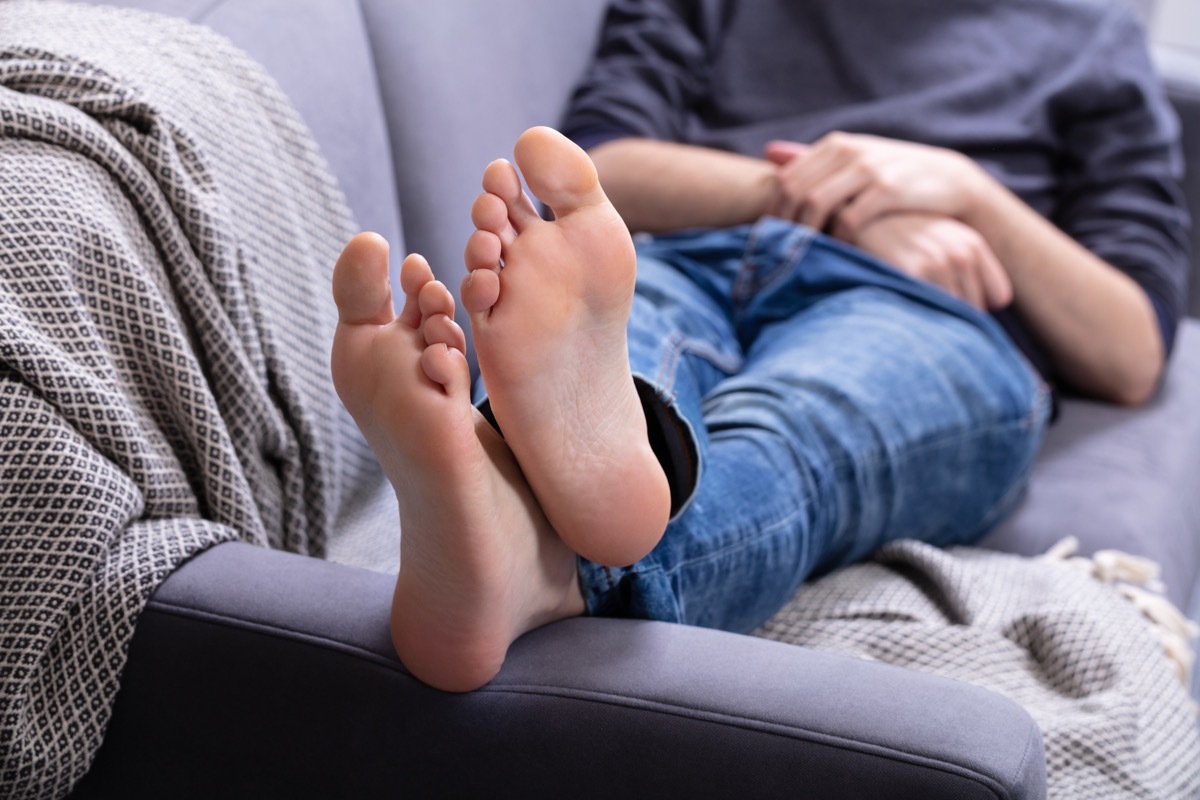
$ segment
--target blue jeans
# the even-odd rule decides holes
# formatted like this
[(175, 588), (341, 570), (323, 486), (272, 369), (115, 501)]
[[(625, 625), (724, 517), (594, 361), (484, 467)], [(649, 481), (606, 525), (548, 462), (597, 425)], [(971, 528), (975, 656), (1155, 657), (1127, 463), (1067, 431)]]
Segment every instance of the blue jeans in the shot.
[(942, 546), (975, 542), (1018, 502), (1050, 412), (1046, 387), (996, 323), (988, 316), (853, 249), (804, 227), (769, 219), (750, 227), (662, 236), (639, 244), (638, 282), (629, 329), (630, 362), (643, 396), (655, 446), (672, 481), (674, 512), (662, 541), (646, 558), (626, 568), (609, 568), (580, 560), (581, 583), (590, 614), (666, 620), (743, 632), (754, 629), (785, 603), (803, 580), (862, 558), (890, 540), (912, 537)]

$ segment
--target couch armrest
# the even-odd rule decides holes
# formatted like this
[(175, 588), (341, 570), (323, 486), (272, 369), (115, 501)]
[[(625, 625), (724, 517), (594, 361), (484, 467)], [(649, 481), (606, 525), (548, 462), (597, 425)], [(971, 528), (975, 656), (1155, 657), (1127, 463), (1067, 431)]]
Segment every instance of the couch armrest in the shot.
[(139, 622), (105, 745), (74, 797), (175, 797), (374, 796), (605, 797), (619, 796), (756, 797), (1036, 798), (1046, 794), (1041, 734), (1023, 709), (995, 693), (938, 677), (749, 637), (669, 624), (580, 618), (548, 626), (517, 641), (500, 676), (478, 692), (455, 696), (428, 688), (407, 674), (392, 652), (386, 629), (393, 580), (384, 575), (234, 543), (217, 546), (184, 565), (160, 588)]
[(1165, 46), (1159, 46), (1154, 49), (1154, 58), (1170, 98), (1179, 116), (1182, 128), (1182, 140), (1187, 171), (1184, 187), (1193, 221), (1192, 234), (1192, 264), (1189, 312), (1191, 316), (1200, 317), (1200, 52)]

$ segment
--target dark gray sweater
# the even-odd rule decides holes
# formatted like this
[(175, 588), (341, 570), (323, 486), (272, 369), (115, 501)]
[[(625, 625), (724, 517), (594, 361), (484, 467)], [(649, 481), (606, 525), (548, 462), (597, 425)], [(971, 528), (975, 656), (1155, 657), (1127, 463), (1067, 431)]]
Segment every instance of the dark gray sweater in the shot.
[[(562, 128), (585, 148), (615, 137), (634, 135), (704, 145), (761, 157), (764, 143), (773, 138), (810, 142), (833, 130), (867, 133), (950, 148), (970, 156), (1033, 207), (1082, 244), (1136, 280), (1152, 300), (1169, 350), (1186, 300), (1188, 219), (1179, 183), (1182, 172), (1177, 123), (1149, 62), (1142, 25), (1122, 0), (617, 0), (610, 8), (595, 59), (570, 104)], [(1000, 314), (1001, 321), (1044, 374), (1048, 360), (1013, 315)]]

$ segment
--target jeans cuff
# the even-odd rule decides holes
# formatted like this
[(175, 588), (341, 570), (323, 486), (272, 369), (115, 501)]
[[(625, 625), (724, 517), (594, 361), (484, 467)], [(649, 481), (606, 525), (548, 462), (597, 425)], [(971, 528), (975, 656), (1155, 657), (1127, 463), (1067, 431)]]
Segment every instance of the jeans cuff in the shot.
[(671, 519), (676, 518), (694, 494), (698, 483), (700, 470), (699, 447), (690, 425), (675, 409), (674, 405), (666, 398), (656, 386), (635, 374), (634, 381), (645, 415), (650, 445), (665, 473), (671, 493)]
[(653, 620), (680, 623), (684, 622), (683, 610), (669, 576), (656, 566), (605, 567), (578, 557), (578, 573), (587, 616)]

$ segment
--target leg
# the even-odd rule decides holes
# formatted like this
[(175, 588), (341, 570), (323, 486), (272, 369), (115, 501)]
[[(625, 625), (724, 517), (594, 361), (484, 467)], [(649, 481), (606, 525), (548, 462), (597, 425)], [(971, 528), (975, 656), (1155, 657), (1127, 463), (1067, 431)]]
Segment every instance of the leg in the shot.
[(388, 280), (386, 243), (365, 233), (349, 242), (335, 267), (333, 289), (340, 316), (332, 357), (334, 381), (340, 396), (365, 435), (396, 490), (402, 526), (401, 563), (392, 608), (392, 637), (401, 660), (418, 678), (438, 688), (463, 692), (487, 683), (499, 668), (512, 641), (524, 632), (553, 620), (583, 612), (573, 553), (558, 539), (542, 514), (506, 445), (471, 405), (462, 331), (453, 321), (453, 299), (420, 256), (409, 256), (402, 265), (401, 282), (406, 296), (401, 314), (394, 314)]
[(665, 475), (649, 443), (645, 417), (629, 366), (625, 331), (634, 287), (635, 263), (630, 235), (600, 188), (594, 167), (582, 150), (556, 132), (537, 127), (523, 134), (515, 146), (516, 160), (533, 192), (555, 210), (555, 221), (543, 221), (522, 191), (515, 169), (506, 161), (493, 162), (484, 174), (484, 190), (471, 212), (477, 229), (465, 249), (469, 273), (462, 290), (463, 303), (470, 313), (481, 373), (495, 417), (548, 519), (565, 542), (588, 559), (611, 564), (629, 564), (646, 554), (660, 539), (669, 515), (670, 493)]
[(760, 230), (749, 236), (749, 248), (734, 295), (734, 321), (746, 348), (744, 368), (709, 392), (703, 400), (703, 474), (691, 504), (669, 527), (660, 545), (647, 558), (627, 570), (583, 565), (584, 588), (592, 613), (644, 616), (743, 631), (753, 629), (787, 600), (803, 578), (862, 557), (891, 539), (911, 536), (943, 545), (973, 541), (1012, 508), (1037, 448), (1047, 413), (1046, 395), (1024, 361), (989, 319), (831, 244), (788, 237), (766, 242)]

